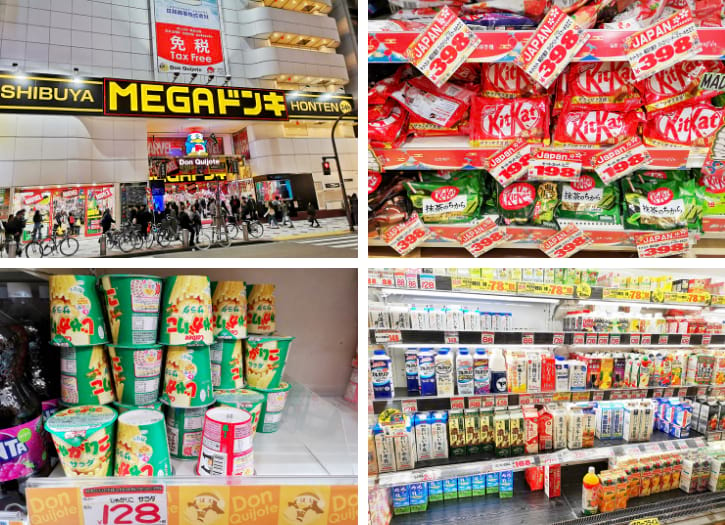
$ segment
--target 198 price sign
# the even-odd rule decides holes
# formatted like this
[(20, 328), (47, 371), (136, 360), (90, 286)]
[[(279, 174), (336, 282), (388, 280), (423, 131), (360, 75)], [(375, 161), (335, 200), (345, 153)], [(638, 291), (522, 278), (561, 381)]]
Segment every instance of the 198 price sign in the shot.
[(82, 501), (84, 520), (85, 525), (134, 525), (141, 524), (168, 525), (166, 489), (164, 485), (158, 485), (125, 485), (87, 488), (82, 489)]
[(639, 136), (635, 136), (597, 154), (591, 159), (592, 166), (600, 177), (603, 183), (609, 184), (645, 166), (651, 162), (651, 157)]
[(531, 146), (525, 141), (521, 139), (516, 139), (510, 144), (487, 159), (488, 170), (491, 174), (501, 186), (505, 187), (518, 179), (527, 173), (531, 156)]

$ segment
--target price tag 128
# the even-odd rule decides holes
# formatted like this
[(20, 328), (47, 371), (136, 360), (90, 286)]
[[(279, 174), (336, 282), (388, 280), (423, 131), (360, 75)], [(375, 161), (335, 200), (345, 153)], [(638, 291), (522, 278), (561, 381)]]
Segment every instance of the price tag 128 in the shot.
[(689, 244), (688, 231), (685, 227), (681, 229), (667, 232), (639, 235), (635, 239), (638, 255), (639, 258), (662, 257), (685, 254), (689, 249)]
[(124, 485), (95, 487), (82, 489), (82, 502), (84, 523), (94, 525), (119, 525), (132, 523), (139, 524), (167, 525), (168, 521), (166, 489), (164, 485)]
[(652, 160), (642, 141), (639, 137), (635, 136), (628, 139), (620, 143), (593, 156), (591, 163), (597, 173), (604, 184), (609, 184), (649, 164)]
[(561, 230), (541, 243), (539, 247), (547, 256), (555, 258), (564, 258), (572, 255), (587, 246), (592, 244), (593, 240), (577, 227), (573, 224), (569, 224)]
[(548, 89), (559, 75), (588, 40), (591, 36), (554, 4), (533, 35), (524, 45), (520, 53), (515, 60), (515, 64), (523, 70), (533, 79), (544, 87)]
[(488, 171), (504, 188), (527, 173), (529, 168), (529, 163), (531, 155), (531, 145), (521, 139), (516, 139), (515, 141), (488, 158)]
[(678, 63), (693, 57), (700, 53), (702, 47), (697, 33), (697, 29), (689, 9), (685, 7), (680, 9), (673, 15), (646, 29), (625, 38), (624, 47), (625, 56), (629, 62), (635, 77), (639, 81), (649, 77)]
[(403, 223), (397, 224), (383, 231), (382, 236), (384, 242), (393, 248), (401, 255), (406, 255), (430, 237), (432, 233), (422, 222), (416, 213), (413, 213), (409, 219)]
[(582, 167), (582, 158), (581, 153), (572, 151), (559, 151), (544, 149), (539, 149), (531, 158), (528, 177), (529, 180), (568, 181), (576, 180), (580, 176)]
[(484, 220), (475, 226), (461, 233), (458, 237), (459, 242), (474, 256), (477, 257), (483, 254), (506, 241), (510, 237), (506, 232), (505, 228), (499, 227), (489, 218), (485, 218)]
[(428, 26), (412, 43), (405, 53), (410, 62), (415, 66), (438, 87), (442, 86), (466, 60), (478, 45), (480, 41), (470, 29), (455, 14), (452, 10), (444, 6)]

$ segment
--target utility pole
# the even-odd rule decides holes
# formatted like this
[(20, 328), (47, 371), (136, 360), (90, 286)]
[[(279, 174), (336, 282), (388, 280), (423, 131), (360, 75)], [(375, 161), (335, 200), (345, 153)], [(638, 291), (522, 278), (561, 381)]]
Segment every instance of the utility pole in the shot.
[(332, 128), (331, 137), (334, 155), (337, 167), (344, 208), (345, 210), (350, 232), (354, 232), (355, 230), (352, 218), (352, 213), (346, 190), (339, 157), (336, 145), (335, 136), (335, 132), (338, 124), (347, 113), (342, 113), (336, 120)]

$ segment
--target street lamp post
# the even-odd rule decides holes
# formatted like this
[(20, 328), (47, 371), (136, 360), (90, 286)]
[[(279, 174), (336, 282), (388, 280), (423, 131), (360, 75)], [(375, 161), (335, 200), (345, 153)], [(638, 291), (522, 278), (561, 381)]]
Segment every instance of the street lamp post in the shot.
[(354, 232), (355, 230), (352, 218), (352, 213), (346, 190), (339, 157), (336, 145), (335, 136), (336, 127), (346, 114), (345, 112), (336, 119), (331, 132), (331, 138), (335, 160), (336, 162), (344, 208), (345, 210), (350, 232)]

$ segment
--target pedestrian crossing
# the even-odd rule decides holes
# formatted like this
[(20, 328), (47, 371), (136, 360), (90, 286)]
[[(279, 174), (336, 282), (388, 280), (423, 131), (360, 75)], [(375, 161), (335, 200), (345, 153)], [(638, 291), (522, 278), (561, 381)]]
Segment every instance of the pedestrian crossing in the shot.
[(314, 238), (308, 239), (292, 240), (295, 242), (320, 246), (324, 246), (334, 248), (338, 248), (357, 249), (358, 243), (358, 237), (357, 233), (350, 233), (352, 234), (347, 234)]

